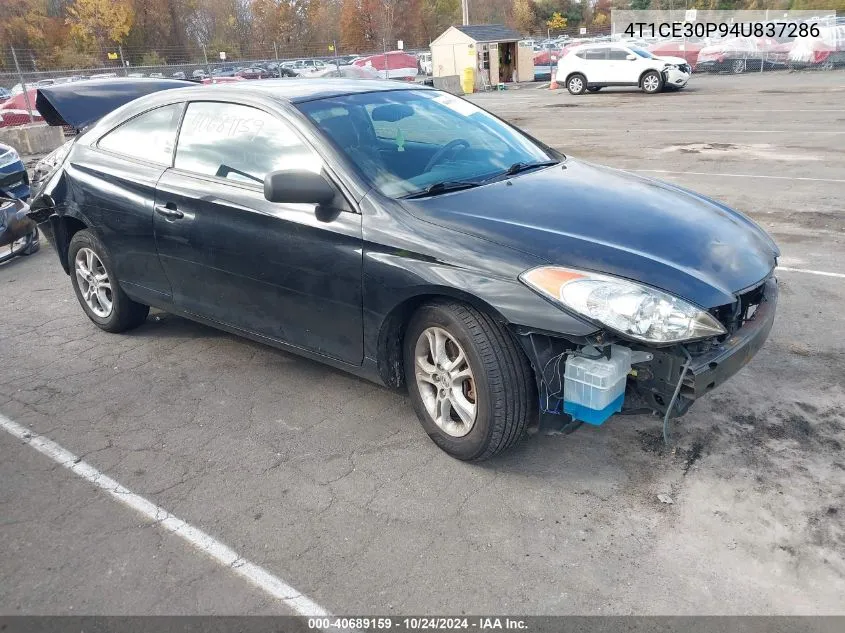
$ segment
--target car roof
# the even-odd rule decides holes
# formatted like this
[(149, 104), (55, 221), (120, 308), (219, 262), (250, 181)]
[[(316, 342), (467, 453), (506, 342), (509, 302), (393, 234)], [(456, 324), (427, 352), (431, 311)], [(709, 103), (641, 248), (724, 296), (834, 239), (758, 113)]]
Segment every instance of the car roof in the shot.
[(232, 97), (245, 93), (266, 96), (291, 103), (299, 103), (326, 98), (362, 93), (421, 89), (430, 90), (431, 88), (421, 84), (407, 83), (389, 80), (370, 80), (335, 78), (319, 79), (279, 79), (257, 80), (216, 86), (211, 93), (207, 86), (190, 87), (178, 90), (185, 98), (206, 97), (217, 94)]

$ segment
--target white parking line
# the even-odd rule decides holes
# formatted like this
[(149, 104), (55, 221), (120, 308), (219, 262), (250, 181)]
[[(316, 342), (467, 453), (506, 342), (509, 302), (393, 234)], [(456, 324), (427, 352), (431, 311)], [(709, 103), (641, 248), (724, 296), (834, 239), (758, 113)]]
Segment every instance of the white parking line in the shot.
[(796, 268), (778, 266), (777, 269), (779, 271), (785, 271), (790, 272), (801, 273), (845, 279), (845, 273), (839, 273)]
[(165, 509), (134, 493), (56, 443), (42, 436), (32, 433), (23, 426), (0, 414), (0, 427), (16, 438), (23, 440), (36, 450), (67, 469), (103, 490), (116, 500), (159, 525), (165, 530), (182, 539), (223, 566), (230, 568), (233, 573), (243, 578), (272, 597), (277, 599), (297, 614), (304, 617), (328, 617), (329, 613), (319, 605), (262, 567), (246, 559), (230, 548), (199, 529), (173, 515)]
[(721, 177), (746, 178), (773, 179), (780, 180), (807, 181), (837, 183), (845, 183), (845, 179), (838, 179), (807, 177), (795, 177), (766, 175), (748, 174), (721, 173), (707, 172), (683, 171), (662, 170), (650, 169), (627, 169), (621, 168), (628, 172), (666, 174), (685, 175)]

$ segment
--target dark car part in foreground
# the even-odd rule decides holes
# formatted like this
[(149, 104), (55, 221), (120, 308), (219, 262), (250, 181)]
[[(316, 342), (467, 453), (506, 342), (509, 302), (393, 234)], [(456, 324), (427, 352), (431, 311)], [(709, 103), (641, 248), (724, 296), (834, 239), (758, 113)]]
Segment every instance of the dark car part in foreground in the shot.
[(28, 215), (29, 207), (24, 201), (8, 195), (0, 190), (0, 264), (18, 256), (26, 256), (34, 253), (40, 248), (39, 233), (36, 224)]
[(16, 256), (29, 255), (37, 251), (39, 247), (39, 233), (35, 223), (27, 216), (29, 208), (25, 201), (30, 197), (30, 182), (25, 166), (16, 150), (10, 146), (0, 143), (0, 264)]
[(30, 183), (26, 168), (17, 151), (12, 147), (6, 144), (0, 143), (0, 192), (8, 196), (24, 200), (27, 200), (30, 194)]
[[(164, 91), (134, 100), (83, 132), (45, 181), (30, 212), (52, 241), (84, 311), (102, 329), (116, 333), (142, 324), (152, 306), (319, 360), (392, 387), (406, 386), (424, 429), (441, 448), (460, 459), (486, 459), (515, 443), (537, 420), (600, 424), (615, 413), (657, 412), (669, 420), (738, 371), (764, 343), (772, 326), (778, 294), (773, 272), (780, 251), (766, 233), (745, 216), (707, 198), (672, 185), (574, 160), (561, 154), (470, 103), (446, 93), (394, 82), (331, 80), (270, 82)], [(81, 93), (74, 99), (69, 85), (66, 103), (72, 108), (97, 108)]]

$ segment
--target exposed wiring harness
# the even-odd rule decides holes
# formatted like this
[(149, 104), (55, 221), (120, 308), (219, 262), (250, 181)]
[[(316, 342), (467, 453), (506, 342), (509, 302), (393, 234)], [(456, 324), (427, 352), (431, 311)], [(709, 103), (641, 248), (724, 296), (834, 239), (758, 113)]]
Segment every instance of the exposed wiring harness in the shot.
[(672, 397), (664, 415), (663, 426), (663, 434), (664, 444), (668, 446), (669, 444), (669, 433), (668, 424), (671, 413), (677, 399), (684, 379), (692, 361), (692, 357), (684, 346), (679, 346), (683, 352), (687, 359), (683, 367)]

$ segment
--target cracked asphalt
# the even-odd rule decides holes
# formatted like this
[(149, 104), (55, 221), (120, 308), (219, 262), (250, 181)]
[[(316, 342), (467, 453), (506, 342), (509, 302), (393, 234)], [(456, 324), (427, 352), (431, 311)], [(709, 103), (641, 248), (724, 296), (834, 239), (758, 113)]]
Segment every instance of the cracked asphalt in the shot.
[[(660, 443), (660, 419), (643, 416), (622, 418), (566, 436), (534, 436), (494, 461), (478, 465), (451, 460), (424, 435), (405, 397), (327, 367), (160, 312), (131, 334), (109, 335), (88, 322), (49, 246), (1, 266), (0, 413), (55, 441), (132, 490), (203, 530), (337, 614), (842, 614), (845, 591), (845, 326), (845, 279), (793, 272), (779, 273), (782, 291), (777, 320), (769, 342), (748, 366), (674, 425), (672, 449)], [(656, 96), (614, 89), (580, 97), (529, 88), (472, 96), (473, 100), (567, 153), (620, 168), (674, 172), (657, 175), (721, 199), (761, 221), (783, 248), (783, 266), (845, 274), (845, 164), (843, 160), (845, 72), (693, 77), (688, 91)], [(279, 603), (8, 434), (0, 435), (0, 614), (285, 614)]]

